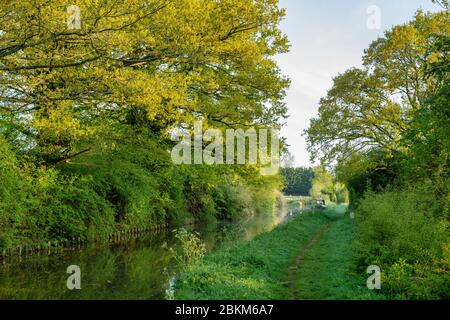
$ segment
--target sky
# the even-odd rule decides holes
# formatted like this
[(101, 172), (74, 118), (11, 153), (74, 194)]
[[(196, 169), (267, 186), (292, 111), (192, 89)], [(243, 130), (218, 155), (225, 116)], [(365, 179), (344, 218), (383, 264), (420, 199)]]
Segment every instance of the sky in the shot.
[(381, 36), (394, 25), (403, 24), (411, 20), (417, 10), (421, 8), (425, 11), (436, 11), (441, 8), (428, 0), (280, 0), (280, 6), (287, 9), (287, 14), (280, 27), (290, 40), (291, 48), (289, 53), (281, 55), (276, 58), (283, 73), (291, 79), (291, 86), (287, 93), (286, 101), (290, 116), (281, 133), (287, 140), (291, 154), (295, 157), (295, 166), (313, 166), (307, 151), (306, 139), (302, 134), (303, 130), (308, 128), (310, 119), (318, 116), (318, 103), (331, 87), (333, 77), (352, 67), (361, 66), (361, 59), (365, 49), (376, 39)]

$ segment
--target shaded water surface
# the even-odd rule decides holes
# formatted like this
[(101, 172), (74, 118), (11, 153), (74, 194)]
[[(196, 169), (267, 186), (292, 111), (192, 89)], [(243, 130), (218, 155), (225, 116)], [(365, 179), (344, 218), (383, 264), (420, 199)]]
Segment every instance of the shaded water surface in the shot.
[[(0, 262), (0, 299), (164, 299), (171, 279), (176, 273), (177, 268), (170, 256), (169, 248), (174, 246), (173, 227), (156, 234), (149, 234), (140, 238), (128, 239), (119, 243), (99, 246), (83, 247), (62, 251), (48, 255), (44, 253), (37, 255), (13, 259), (9, 261)], [(278, 223), (277, 219), (253, 219), (247, 222), (233, 223), (206, 224), (189, 227), (190, 231), (198, 231), (208, 250), (227, 245), (227, 241), (248, 240), (263, 232), (270, 230)], [(69, 265), (78, 265), (81, 270), (81, 290), (68, 290), (66, 284), (69, 275), (66, 271)]]

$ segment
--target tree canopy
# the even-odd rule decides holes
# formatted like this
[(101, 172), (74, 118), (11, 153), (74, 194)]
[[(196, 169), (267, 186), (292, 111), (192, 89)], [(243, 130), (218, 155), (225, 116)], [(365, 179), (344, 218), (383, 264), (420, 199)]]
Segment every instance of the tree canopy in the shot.
[(275, 0), (241, 1), (171, 0), (77, 1), (81, 16), (81, 29), (68, 29), (67, 20), (70, 16), (66, 9), (73, 3), (67, 0), (50, 3), (42, 0), (25, 1), (11, 0), (0, 3), (0, 23), (2, 31), (0, 35), (0, 120), (14, 136), (11, 142), (18, 147), (36, 149), (45, 162), (53, 163), (70, 158), (90, 149), (97, 136), (111, 128), (111, 123), (134, 124), (140, 122), (165, 135), (173, 127), (189, 127), (195, 119), (200, 119), (215, 126), (247, 126), (260, 124), (276, 126), (279, 119), (285, 116), (286, 110), (283, 100), (288, 81), (280, 72), (272, 57), (287, 50), (287, 39), (277, 27), (284, 14)]
[(401, 143), (402, 138), (411, 126), (411, 120), (416, 112), (424, 106), (428, 97), (436, 93), (446, 80), (435, 76), (426, 77), (426, 69), (429, 64), (440, 60), (447, 54), (436, 47), (440, 40), (450, 35), (449, 15), (446, 11), (434, 14), (419, 11), (410, 23), (392, 28), (382, 37), (373, 42), (365, 52), (363, 69), (353, 68), (336, 77), (332, 88), (320, 102), (319, 117), (311, 120), (311, 125), (306, 131), (310, 151), (313, 157), (320, 157), (327, 162), (350, 159), (353, 153), (366, 154), (375, 148), (390, 156), (397, 152), (406, 152), (410, 146)]

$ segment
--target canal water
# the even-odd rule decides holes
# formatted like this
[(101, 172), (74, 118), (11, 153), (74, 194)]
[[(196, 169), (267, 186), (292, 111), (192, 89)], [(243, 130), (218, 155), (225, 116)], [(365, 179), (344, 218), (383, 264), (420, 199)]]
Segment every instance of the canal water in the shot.
[[(20, 258), (15, 258), (11, 261), (0, 262), (0, 300), (9, 299), (158, 299), (164, 299), (171, 281), (176, 275), (178, 269), (171, 257), (169, 249), (175, 245), (173, 227), (160, 232), (125, 240), (119, 243), (82, 247), (62, 250), (56, 253), (43, 253)], [(244, 222), (236, 223), (228, 223), (200, 224), (184, 228), (198, 233), (209, 251), (213, 250), (221, 246), (226, 246), (229, 241), (248, 241), (263, 232), (269, 231), (281, 221), (281, 217), (254, 218)], [(81, 273), (81, 290), (69, 290), (66, 284), (68, 276), (67, 268), (72, 265), (80, 266)]]

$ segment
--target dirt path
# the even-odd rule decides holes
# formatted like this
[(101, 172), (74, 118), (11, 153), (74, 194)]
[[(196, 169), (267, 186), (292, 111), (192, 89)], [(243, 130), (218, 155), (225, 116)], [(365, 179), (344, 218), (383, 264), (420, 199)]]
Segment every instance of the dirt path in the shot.
[(288, 287), (289, 285), (288, 294), (288, 299), (294, 300), (298, 300), (300, 299), (296, 283), (297, 273), (305, 257), (318, 240), (334, 222), (333, 221), (328, 223), (317, 231), (311, 238), (306, 246), (302, 248), (302, 249), (295, 259), (294, 263), (292, 265), (289, 269), (288, 280)]

